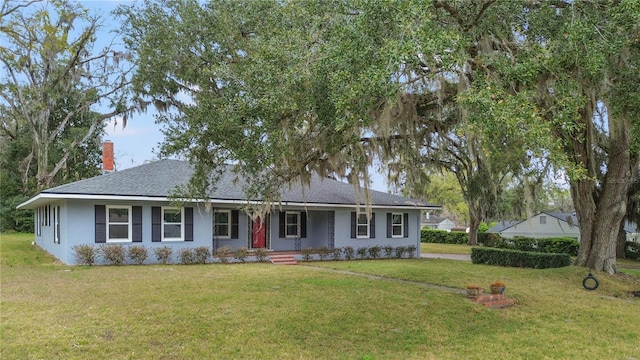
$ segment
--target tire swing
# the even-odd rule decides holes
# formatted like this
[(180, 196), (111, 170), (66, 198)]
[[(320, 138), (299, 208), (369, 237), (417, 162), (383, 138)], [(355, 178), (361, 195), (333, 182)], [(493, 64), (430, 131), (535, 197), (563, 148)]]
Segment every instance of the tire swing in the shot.
[(589, 290), (593, 290), (597, 289), (599, 285), (599, 281), (590, 271), (588, 275), (583, 279), (582, 284), (585, 289)]

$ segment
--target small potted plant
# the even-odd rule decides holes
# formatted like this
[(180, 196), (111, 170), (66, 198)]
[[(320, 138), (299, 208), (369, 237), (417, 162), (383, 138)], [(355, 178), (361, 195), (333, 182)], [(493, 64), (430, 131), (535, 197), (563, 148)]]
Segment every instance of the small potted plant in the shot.
[(493, 294), (502, 294), (504, 293), (506, 284), (502, 281), (496, 281), (491, 284), (490, 285), (490, 292)]
[(483, 289), (480, 285), (474, 284), (468, 284), (466, 287), (466, 289), (468, 297), (475, 298), (482, 294), (483, 293)]

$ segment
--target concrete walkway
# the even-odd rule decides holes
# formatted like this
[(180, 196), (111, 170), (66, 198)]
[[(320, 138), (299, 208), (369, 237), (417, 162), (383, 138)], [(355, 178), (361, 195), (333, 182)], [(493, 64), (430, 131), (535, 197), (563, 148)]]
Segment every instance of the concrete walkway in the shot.
[(425, 253), (421, 253), (421, 258), (442, 259), (458, 260), (465, 261), (471, 261), (471, 257), (470, 255), (458, 254), (443, 254)]

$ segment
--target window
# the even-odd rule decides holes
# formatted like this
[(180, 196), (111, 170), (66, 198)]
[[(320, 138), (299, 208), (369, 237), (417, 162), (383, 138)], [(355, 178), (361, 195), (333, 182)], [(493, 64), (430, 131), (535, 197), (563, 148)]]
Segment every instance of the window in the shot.
[(231, 210), (216, 210), (214, 213), (214, 236), (221, 238), (230, 238), (231, 236), (230, 232), (231, 224)]
[(403, 220), (403, 214), (399, 213), (393, 213), (392, 216), (392, 237), (403, 237), (404, 235), (403, 231), (404, 227)]
[(546, 216), (540, 216), (540, 224), (546, 224)]
[(286, 232), (285, 234), (287, 238), (300, 237), (300, 212), (286, 212), (285, 221), (285, 226)]
[(183, 213), (181, 208), (163, 208), (162, 225), (162, 241), (182, 241), (184, 238)]
[(370, 236), (369, 230), (370, 228), (369, 220), (366, 214), (359, 214), (358, 218), (357, 219), (357, 237), (360, 238), (369, 238)]
[(107, 234), (106, 238), (107, 242), (126, 242), (131, 241), (131, 207), (118, 207), (114, 206), (112, 207), (108, 206), (107, 209), (107, 225), (106, 223)]
[(42, 220), (42, 207), (39, 207), (35, 213), (36, 215), (36, 222), (35, 220), (36, 228), (36, 234), (37, 236), (41, 236)]

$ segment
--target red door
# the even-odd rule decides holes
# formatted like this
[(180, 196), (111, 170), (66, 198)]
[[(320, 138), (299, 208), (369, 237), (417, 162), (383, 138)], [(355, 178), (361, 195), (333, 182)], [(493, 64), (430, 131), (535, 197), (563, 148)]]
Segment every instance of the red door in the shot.
[(259, 218), (254, 219), (252, 229), (252, 248), (266, 248), (266, 225), (262, 219), (263, 218), (257, 217)]

